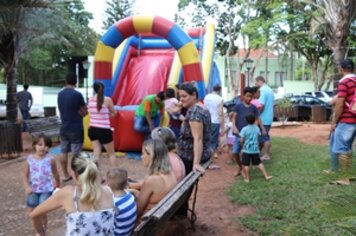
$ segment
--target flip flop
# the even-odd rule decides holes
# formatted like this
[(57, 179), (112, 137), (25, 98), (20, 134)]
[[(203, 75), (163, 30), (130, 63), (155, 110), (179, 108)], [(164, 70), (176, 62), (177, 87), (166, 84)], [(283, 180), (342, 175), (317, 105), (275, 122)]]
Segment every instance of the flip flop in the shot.
[(336, 180), (338, 181), (333, 181), (329, 182), (330, 184), (341, 185), (346, 186), (350, 185), (350, 182), (349, 182), (342, 180)]
[(211, 164), (211, 166), (210, 164), (208, 168), (212, 170), (216, 170), (220, 169), (220, 166), (219, 166), (215, 164)]

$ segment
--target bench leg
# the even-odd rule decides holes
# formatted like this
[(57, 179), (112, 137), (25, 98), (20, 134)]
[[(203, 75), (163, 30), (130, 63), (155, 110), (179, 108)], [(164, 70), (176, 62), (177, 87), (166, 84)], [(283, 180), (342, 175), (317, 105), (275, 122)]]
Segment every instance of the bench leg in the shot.
[(195, 229), (195, 223), (197, 219), (197, 215), (195, 214), (195, 210), (197, 195), (198, 189), (198, 185), (199, 179), (194, 185), (194, 192), (192, 202), (192, 208), (187, 210), (191, 212), (190, 220), (189, 218), (191, 226), (191, 227), (194, 233)]

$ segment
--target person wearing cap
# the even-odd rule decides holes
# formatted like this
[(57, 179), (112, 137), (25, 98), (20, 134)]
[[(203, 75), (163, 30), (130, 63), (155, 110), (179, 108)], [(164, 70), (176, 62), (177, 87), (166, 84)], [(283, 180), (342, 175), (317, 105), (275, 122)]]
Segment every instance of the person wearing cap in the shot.
[[(330, 147), (331, 163), (331, 171), (338, 171), (340, 166), (340, 171), (346, 174), (350, 171), (351, 165), (352, 145), (356, 135), (356, 113), (352, 109), (353, 100), (355, 100), (356, 80), (356, 76), (354, 73), (354, 65), (353, 61), (349, 59), (345, 59), (340, 63), (339, 72), (343, 77), (340, 80), (337, 89), (337, 96), (334, 103), (334, 113), (331, 125)], [(351, 184), (350, 183), (349, 177), (344, 179), (331, 182), (336, 184), (347, 185)]]
[(162, 120), (164, 116), (164, 103), (165, 95), (163, 91), (156, 94), (146, 96), (136, 110), (135, 114), (134, 123), (134, 130), (139, 133), (143, 133), (145, 137), (145, 140), (150, 138), (151, 131), (156, 127), (160, 126)]

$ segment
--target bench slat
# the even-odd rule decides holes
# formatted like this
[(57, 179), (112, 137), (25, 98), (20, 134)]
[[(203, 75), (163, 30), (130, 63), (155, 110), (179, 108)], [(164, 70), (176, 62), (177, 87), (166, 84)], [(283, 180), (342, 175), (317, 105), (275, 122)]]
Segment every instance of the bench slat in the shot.
[[(144, 235), (154, 235), (154, 233), (161, 224), (171, 218), (178, 209), (180, 208), (190, 195), (195, 183), (199, 180), (201, 173), (192, 171), (173, 189), (153, 208), (146, 213), (142, 218), (142, 222), (135, 228), (133, 235), (139, 236)], [(203, 164), (204, 170), (210, 165), (211, 161), (211, 160)]]

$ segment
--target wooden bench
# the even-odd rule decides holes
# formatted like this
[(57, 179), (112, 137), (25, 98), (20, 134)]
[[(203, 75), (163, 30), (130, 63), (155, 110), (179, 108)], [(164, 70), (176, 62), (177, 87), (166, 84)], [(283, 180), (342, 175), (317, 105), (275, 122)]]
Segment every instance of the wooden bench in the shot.
[[(194, 172), (192, 171), (173, 189), (153, 208), (146, 213), (146, 214), (142, 216), (140, 224), (135, 227), (133, 234), (135, 236), (148, 236), (155, 235), (158, 229), (162, 227), (163, 223), (170, 219), (177, 211), (188, 199), (192, 193), (192, 205), (188, 210), (191, 214), (189, 219), (192, 227), (194, 228), (194, 224), (197, 218), (195, 213), (195, 209), (196, 197), (198, 189), (198, 182), (201, 175), (199, 172)], [(203, 166), (206, 170), (212, 161), (207, 161), (209, 162), (204, 163)], [(194, 192), (192, 192), (194, 188)]]
[(27, 120), (25, 121), (28, 127), (28, 132), (32, 135), (30, 136), (34, 137), (42, 133), (47, 136), (51, 138), (55, 138), (59, 139), (59, 135), (61, 122), (60, 118), (56, 116), (53, 116), (49, 117), (42, 118)]

